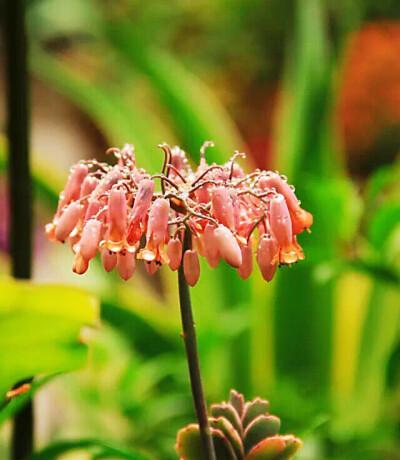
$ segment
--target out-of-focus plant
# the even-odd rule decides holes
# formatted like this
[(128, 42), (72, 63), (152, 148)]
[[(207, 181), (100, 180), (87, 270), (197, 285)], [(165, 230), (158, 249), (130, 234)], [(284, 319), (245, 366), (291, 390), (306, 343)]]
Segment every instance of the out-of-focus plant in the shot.
[[(87, 347), (83, 330), (84, 326), (95, 326), (98, 321), (98, 307), (94, 298), (87, 293), (75, 288), (58, 285), (34, 285), (25, 281), (14, 281), (10, 279), (2, 279), (0, 283), (2, 295), (0, 306), (0, 314), (1, 318), (0, 391), (2, 401), (0, 413), (0, 424), (5, 421), (16, 412), (32, 393), (53, 375), (83, 367), (87, 360)], [(16, 383), (21, 382), (29, 376), (39, 376), (38, 380), (13, 387)]]

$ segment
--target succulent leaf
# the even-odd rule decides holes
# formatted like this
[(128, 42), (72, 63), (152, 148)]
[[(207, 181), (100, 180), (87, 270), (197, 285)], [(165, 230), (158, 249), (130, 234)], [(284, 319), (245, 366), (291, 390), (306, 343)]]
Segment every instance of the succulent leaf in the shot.
[(255, 446), (246, 457), (246, 460), (290, 460), (302, 445), (300, 440), (291, 435), (281, 436), (278, 435), (266, 438)]
[(236, 431), (242, 436), (242, 425), (239, 416), (232, 405), (225, 403), (221, 404), (213, 404), (211, 407), (211, 416), (216, 418), (223, 417), (227, 419), (233, 426)]
[(245, 403), (244, 398), (242, 394), (233, 389), (230, 392), (230, 394), (229, 403), (234, 407), (240, 418), (241, 417), (242, 417), (243, 412)]
[(244, 430), (250, 422), (260, 415), (267, 415), (269, 410), (269, 402), (265, 400), (259, 398), (255, 398), (253, 401), (246, 403), (243, 414), (242, 419), (242, 423)]
[(213, 428), (221, 431), (229, 442), (235, 452), (236, 456), (238, 460), (242, 460), (244, 457), (244, 450), (242, 440), (240, 436), (231, 423), (224, 417), (220, 417), (216, 418), (209, 418), (210, 426)]
[(286, 436), (281, 436), (285, 439), (286, 445), (286, 447), (284, 451), (279, 458), (279, 460), (285, 460), (289, 459), (301, 448), (303, 444), (301, 440), (292, 435), (284, 435)]
[(280, 455), (285, 451), (286, 445), (285, 440), (280, 436), (276, 436), (274, 437), (270, 437), (265, 439), (256, 445), (249, 453), (246, 457), (246, 460), (277, 460), (281, 458)]
[[(176, 447), (180, 460), (206, 460), (206, 456), (203, 452), (202, 442), (198, 425), (194, 424), (190, 424), (178, 432)], [(217, 457), (218, 460), (239, 460), (234, 451), (233, 448), (221, 430), (217, 429), (211, 428), (211, 432)]]
[(277, 435), (279, 432), (281, 423), (279, 418), (275, 416), (271, 415), (260, 415), (251, 422), (249, 424), (244, 432), (243, 441), (246, 454), (257, 444), (265, 438)]
[(214, 444), (216, 455), (217, 460), (239, 460), (233, 448), (230, 443), (221, 430), (211, 428), (211, 432)]
[(200, 434), (198, 425), (190, 424), (178, 432), (176, 446), (175, 446), (181, 460), (206, 460), (203, 450), (201, 442)]

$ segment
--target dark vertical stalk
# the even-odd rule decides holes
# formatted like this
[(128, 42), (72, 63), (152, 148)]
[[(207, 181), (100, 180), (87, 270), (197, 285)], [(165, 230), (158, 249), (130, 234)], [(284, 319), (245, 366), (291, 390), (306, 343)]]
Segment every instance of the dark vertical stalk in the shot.
[[(216, 460), (216, 457), (208, 419), (207, 409), (202, 384), (197, 346), (197, 341), (190, 296), (189, 287), (185, 279), (182, 262), (178, 272), (180, 306), (183, 335), (190, 377), (191, 388), (193, 400), (197, 418), (199, 425), (201, 438), (204, 450), (205, 456), (207, 460)], [(190, 241), (190, 235), (188, 231), (185, 231), (183, 250), (191, 248)]]
[[(5, 36), (6, 55), (7, 113), (7, 128), (9, 152), (8, 160), (9, 196), (9, 209), (10, 217), (9, 238), (12, 273), (15, 278), (27, 279), (31, 277), (32, 200), (31, 193), (32, 187), (31, 183), (29, 159), (29, 93), (27, 63), (27, 42), (25, 24), (25, 8), (26, 0), (6, 0), (4, 6), (5, 10), (3, 27)], [(15, 417), (12, 436), (11, 455), (12, 460), (22, 460), (31, 454), (33, 447), (33, 408), (32, 403), (28, 403)]]

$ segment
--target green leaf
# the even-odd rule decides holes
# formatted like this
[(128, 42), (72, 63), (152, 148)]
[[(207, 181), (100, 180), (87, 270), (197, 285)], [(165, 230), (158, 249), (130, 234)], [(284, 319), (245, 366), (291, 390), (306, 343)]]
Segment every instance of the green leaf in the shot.
[(384, 166), (375, 171), (369, 179), (367, 184), (366, 191), (366, 199), (367, 203), (373, 205), (376, 200), (384, 193), (390, 188), (398, 183), (398, 179), (400, 172), (400, 162), (389, 165)]
[(210, 418), (209, 422), (211, 427), (220, 431), (224, 434), (225, 437), (229, 442), (231, 446), (235, 452), (237, 459), (242, 459), (244, 454), (243, 444), (239, 433), (235, 430), (233, 426), (226, 418), (222, 417), (216, 418)]
[[(176, 448), (181, 459), (182, 460), (206, 460), (206, 456), (204, 454), (198, 425), (192, 424), (182, 429), (178, 432)], [(221, 431), (216, 429), (211, 428), (211, 429), (217, 460), (237, 460), (236, 454), (234, 453), (233, 449)]]
[(332, 104), (332, 74), (331, 69), (333, 60), (329, 52), (329, 45), (324, 18), (324, 3), (320, 0), (296, 0), (295, 5), (295, 29), (291, 45), (288, 49), (289, 57), (286, 73), (284, 93), (288, 96), (284, 99), (283, 114), (280, 122), (278, 167), (292, 180), (298, 185), (299, 178), (312, 174), (327, 177), (331, 177), (340, 171), (341, 167), (332, 137), (331, 125), (329, 117)]
[(246, 453), (253, 447), (265, 438), (276, 435), (279, 433), (281, 423), (279, 418), (275, 416), (271, 415), (260, 415), (252, 421), (247, 427), (244, 433), (244, 445)]
[(370, 241), (377, 250), (381, 250), (385, 248), (385, 244), (391, 235), (400, 225), (400, 203), (396, 201), (397, 202), (388, 202), (382, 205), (373, 215), (368, 228), (368, 236)]
[(63, 455), (69, 452), (78, 450), (93, 453), (92, 458), (113, 459), (138, 460), (149, 460), (149, 457), (141, 453), (137, 452), (128, 451), (105, 442), (101, 440), (93, 439), (83, 439), (79, 440), (70, 440), (57, 442), (32, 455), (28, 460), (55, 460), (59, 458)]
[(40, 388), (52, 379), (56, 377), (59, 374), (53, 374), (45, 377), (35, 378), (31, 384), (29, 390), (10, 400), (4, 400), (0, 407), (0, 426), (7, 420), (13, 417), (33, 396)]
[(212, 404), (210, 411), (211, 416), (216, 418), (223, 417), (227, 419), (232, 425), (236, 431), (240, 434), (242, 433), (242, 425), (238, 415), (235, 409), (229, 404), (223, 403), (219, 404)]
[(94, 298), (80, 289), (58, 285), (35, 285), (29, 282), (9, 279), (1, 279), (0, 284), (0, 289), (2, 293), (0, 304), (0, 394), (3, 399), (6, 393), (15, 383), (32, 376), (43, 374), (51, 374), (76, 369), (84, 365), (87, 357), (87, 348), (80, 337), (82, 326), (96, 324), (98, 316), (98, 305)]
[(269, 408), (269, 402), (265, 400), (259, 399), (261, 398), (257, 398), (252, 401), (247, 403), (245, 406), (244, 413), (242, 419), (242, 424), (245, 429), (254, 419), (260, 415), (267, 415)]
[(254, 447), (246, 457), (246, 460), (289, 460), (301, 447), (303, 442), (291, 435), (287, 435), (285, 436), (278, 436), (270, 437), (262, 441)]

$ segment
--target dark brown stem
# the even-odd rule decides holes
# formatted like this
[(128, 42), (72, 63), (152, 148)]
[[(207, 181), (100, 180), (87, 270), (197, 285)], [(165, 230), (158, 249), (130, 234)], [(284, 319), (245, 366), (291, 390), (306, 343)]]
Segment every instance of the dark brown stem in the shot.
[[(10, 224), (9, 231), (10, 253), (12, 268), (12, 273), (15, 278), (26, 279), (31, 278), (31, 241), (32, 213), (31, 182), (29, 160), (29, 91), (27, 65), (27, 44), (25, 24), (25, 10), (26, 0), (5, 1), (4, 27), (7, 64), (6, 68), (7, 100), (7, 131), (9, 147), (8, 163)], [(12, 435), (11, 448), (11, 460), (21, 460), (31, 455), (33, 448), (33, 405), (30, 401), (15, 416)], [(30, 380), (16, 384), (25, 383)]]
[[(183, 268), (183, 264), (181, 264), (178, 273), (180, 306), (183, 335), (190, 377), (192, 395), (200, 432), (204, 452), (206, 460), (216, 460), (216, 456), (208, 419), (207, 409), (203, 391), (197, 347), (197, 343), (195, 327), (190, 297), (189, 287), (185, 279)], [(190, 234), (187, 229), (185, 232), (183, 250), (185, 251), (191, 247)]]

